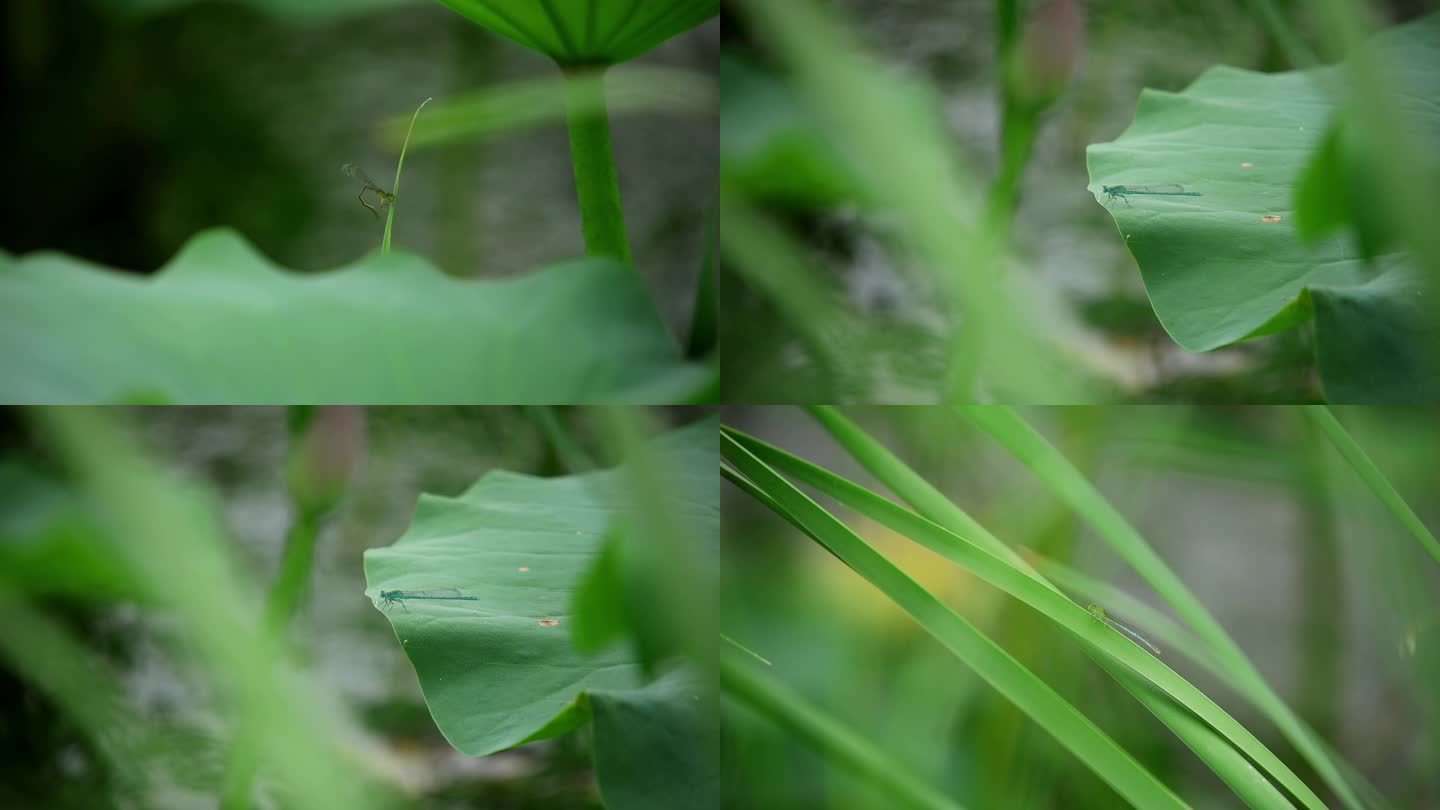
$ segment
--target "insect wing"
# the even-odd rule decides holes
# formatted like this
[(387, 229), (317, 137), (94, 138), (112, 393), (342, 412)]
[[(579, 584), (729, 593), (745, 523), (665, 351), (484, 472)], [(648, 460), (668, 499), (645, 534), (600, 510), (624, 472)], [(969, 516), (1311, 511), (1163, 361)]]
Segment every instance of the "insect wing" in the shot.
[(347, 163), (342, 166), (342, 172), (351, 177), (359, 180), (366, 185), (377, 188), (380, 188), (367, 173), (357, 165), (352, 163)]
[(405, 590), (400, 592), (401, 597), (430, 598), (456, 598), (462, 596), (461, 590), (454, 588), (437, 588), (433, 589), (425, 589)]

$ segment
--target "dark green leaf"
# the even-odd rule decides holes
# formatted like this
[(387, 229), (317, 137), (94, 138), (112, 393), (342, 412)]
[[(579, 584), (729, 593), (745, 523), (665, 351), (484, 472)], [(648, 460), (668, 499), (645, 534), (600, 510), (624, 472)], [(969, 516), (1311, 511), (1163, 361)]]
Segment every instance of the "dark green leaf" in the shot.
[(718, 703), (713, 679), (701, 677), (689, 667), (671, 672), (642, 689), (625, 692), (593, 691), (589, 697), (595, 723), (595, 767), (601, 793), (610, 810), (670, 810), (677, 808), (709, 810), (719, 805), (719, 776)]
[(518, 43), (546, 55), (564, 66), (615, 64), (630, 59), (716, 15), (719, 10), (719, 0), (439, 0), (445, 5), (478, 24)]
[[(1440, 377), (1432, 360), (1438, 347), (1422, 317), (1434, 309), (1416, 284), (1409, 255), (1389, 252), (1370, 260), (1348, 231), (1308, 244), (1297, 234), (1296, 187), (1306, 176), (1311, 184), (1343, 176), (1343, 157), (1309, 169), (1337, 112), (1330, 90), (1335, 86), (1335, 68), (1267, 75), (1222, 66), (1209, 70), (1181, 94), (1144, 90), (1134, 124), (1112, 143), (1092, 145), (1088, 151), (1092, 193), (1110, 208), (1123, 240), (1139, 265), (1154, 310), (1169, 334), (1184, 348), (1200, 352), (1287, 329), (1315, 317), (1320, 373), (1327, 396), (1332, 401), (1410, 401), (1440, 397)], [(1440, 15), (1384, 33), (1371, 43), (1413, 74), (1440, 69)], [(1135, 196), (1108, 201), (1102, 186), (1176, 184), (1203, 196)], [(1334, 224), (1357, 201), (1337, 203), (1317, 220)], [(1352, 185), (1324, 190), (1329, 196), (1357, 191)], [(1433, 103), (1419, 115), (1435, 116)], [(1341, 153), (1343, 147), (1332, 142), (1329, 152)]]
[[(364, 555), (369, 597), (378, 601), (382, 590), (455, 588), (472, 600), (406, 600), (385, 608), (402, 646), (413, 664), (436, 724), (455, 748), (472, 755), (482, 755), (566, 731), (587, 721), (585, 694), (599, 689), (611, 694), (643, 688), (643, 669), (630, 645), (612, 645), (592, 655), (581, 654), (570, 642), (577, 587), (597, 560), (605, 535), (627, 506), (622, 467), (596, 472), (549, 479), (492, 470), (456, 499), (423, 495), (409, 530), (390, 547), (370, 550)], [(718, 487), (714, 421), (705, 420), (652, 441), (645, 451), (694, 477), (709, 476), (703, 496), (717, 512)], [(656, 493), (686, 503), (701, 496), (699, 487), (680, 482), (673, 493)], [(666, 697), (668, 686), (628, 697), (631, 707), (644, 702), (646, 693)], [(705, 471), (694, 469), (701, 459), (709, 459)]]

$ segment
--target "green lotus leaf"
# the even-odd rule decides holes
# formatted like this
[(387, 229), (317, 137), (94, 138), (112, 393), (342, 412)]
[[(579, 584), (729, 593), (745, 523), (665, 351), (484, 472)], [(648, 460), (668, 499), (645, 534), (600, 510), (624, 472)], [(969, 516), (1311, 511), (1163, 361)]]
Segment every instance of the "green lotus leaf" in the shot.
[(595, 725), (595, 760), (596, 778), (607, 807), (616, 810), (671, 810), (682, 807), (692, 810), (710, 810), (720, 807), (718, 705), (714, 681), (702, 678), (692, 666), (669, 672), (641, 690), (626, 691), (595, 691), (588, 696)]
[(34, 254), (17, 260), (0, 254), (0, 401), (24, 403), (90, 403), (128, 401), (184, 403), (486, 403), (630, 401), (671, 403), (701, 395), (714, 373), (682, 361), (678, 346), (662, 325), (647, 292), (630, 269), (614, 261), (593, 258), (563, 262), (511, 280), (464, 280), (446, 277), (421, 257), (408, 254), (372, 255), (342, 269), (312, 275), (277, 268), (233, 231), (213, 230), (194, 237), (156, 276), (144, 277), (112, 271), (60, 254)]
[(478, 24), (518, 43), (548, 56), (564, 67), (598, 66), (619, 63), (635, 57), (718, 14), (720, 0), (440, 0), (443, 4)]
[[(1182, 93), (1143, 91), (1133, 125), (1113, 142), (1089, 146), (1090, 191), (1107, 206), (1139, 267), (1155, 313), (1172, 338), (1188, 351), (1206, 351), (1315, 320), (1317, 364), (1327, 398), (1333, 401), (1410, 401), (1440, 398), (1433, 302), (1410, 255), (1393, 251), (1368, 258), (1352, 235), (1341, 232), (1307, 243), (1296, 230), (1295, 191), (1335, 119), (1333, 68), (1269, 75), (1222, 66), (1207, 71)], [(1440, 71), (1440, 15), (1382, 33), (1371, 44), (1408, 73)], [(1137, 194), (1110, 198), (1103, 187), (1178, 184), (1191, 196)], [(1418, 102), (1405, 105), (1413, 116), (1440, 117), (1440, 106)]]
[[(710, 699), (708, 679), (678, 668), (646, 685), (634, 646), (617, 643), (595, 652), (580, 653), (570, 639), (576, 592), (597, 560), (605, 537), (629, 504), (622, 468), (554, 478), (540, 478), (503, 471), (490, 471), (457, 498), (422, 495), (409, 529), (390, 546), (365, 552), (367, 594), (383, 608), (415, 669), (434, 721), (453, 746), (470, 755), (484, 755), (528, 741), (556, 735), (604, 714), (607, 725), (597, 726), (597, 745), (626, 745), (636, 750), (668, 745), (710, 745), (709, 728), (687, 706)], [(711, 516), (704, 526), (694, 524), (697, 545), (712, 546), (718, 534), (718, 457), (715, 419), (706, 419), (655, 439), (644, 447), (670, 469), (686, 471), (672, 479), (673, 492), (658, 493), (690, 511)], [(452, 589), (465, 599), (404, 599), (386, 603), (383, 591)], [(624, 753), (596, 751), (603, 770), (626, 769)], [(616, 720), (616, 714), (645, 714), (651, 700), (660, 702), (645, 724)], [(662, 740), (617, 739), (617, 727), (640, 735), (648, 725)], [(631, 762), (629, 767), (653, 771), (653, 762)]]

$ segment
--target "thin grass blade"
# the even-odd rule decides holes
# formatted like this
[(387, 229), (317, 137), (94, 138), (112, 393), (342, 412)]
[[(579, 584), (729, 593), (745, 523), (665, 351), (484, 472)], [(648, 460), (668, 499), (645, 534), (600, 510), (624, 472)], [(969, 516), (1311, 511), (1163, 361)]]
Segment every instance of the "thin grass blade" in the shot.
[[(744, 447), (728, 429), (722, 429), (722, 455), (734, 469), (724, 468), (727, 479), (738, 483), (741, 476), (768, 496), (767, 504), (780, 506), (779, 514), (819, 542), (853, 570), (882, 591), (991, 686), (1017, 706), (1137, 808), (1179, 808), (1188, 806), (1082, 713), (937, 597), (930, 593), (823, 508), (810, 499)], [(1087, 612), (1077, 607), (1084, 621), (1094, 622)], [(1111, 635), (1111, 641), (1135, 647)], [(1092, 623), (1088, 631), (1100, 635)]]

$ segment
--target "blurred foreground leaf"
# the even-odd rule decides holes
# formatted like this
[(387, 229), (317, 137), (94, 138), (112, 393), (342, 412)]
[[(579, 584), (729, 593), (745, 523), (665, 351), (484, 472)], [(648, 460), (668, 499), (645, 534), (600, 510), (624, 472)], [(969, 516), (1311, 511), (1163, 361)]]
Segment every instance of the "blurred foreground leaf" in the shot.
[(233, 231), (216, 229), (196, 236), (156, 276), (144, 278), (118, 273), (58, 254), (35, 254), (18, 260), (0, 255), (0, 401), (54, 403), (141, 401), (172, 403), (364, 403), (672, 401), (695, 397), (711, 375), (703, 368), (685, 363), (635, 274), (619, 263), (596, 259), (565, 261), (517, 279), (476, 281), (448, 278), (418, 255), (372, 255), (340, 270), (303, 276), (276, 267)]
[(72, 489), (16, 459), (0, 461), (0, 570), (6, 585), (30, 594), (56, 594), (97, 600), (145, 598), (142, 590), (128, 577), (109, 551), (101, 521)]
[[(596, 86), (592, 91), (578, 94), (593, 103), (590, 107), (580, 106), (576, 113), (607, 113), (613, 116), (643, 112), (701, 115), (715, 114), (715, 78), (683, 69), (637, 65), (567, 79), (560, 77), (528, 78), (494, 84), (439, 100), (427, 107), (425, 116), (417, 120), (411, 141), (411, 149), (486, 139), (565, 121), (566, 81), (575, 81)], [(386, 119), (379, 137), (388, 148), (398, 151), (412, 119), (409, 113)]]
[(806, 111), (796, 93), (778, 78), (741, 57), (726, 52), (721, 59), (721, 92), (720, 158), (723, 175), (753, 198), (801, 207), (825, 207), (861, 198), (861, 185), (817, 120)]
[[(418, 5), (421, 0), (234, 0), (241, 4), (283, 20), (305, 23), (322, 23), (404, 5)], [(180, 7), (201, 4), (201, 0), (105, 0), (105, 6), (122, 14), (137, 16), (164, 13)]]
[[(1206, 351), (1315, 320), (1317, 365), (1327, 398), (1333, 402), (1425, 401), (1440, 398), (1440, 367), (1433, 292), (1407, 253), (1389, 252), (1368, 261), (1356, 240), (1343, 234), (1306, 244), (1297, 231), (1296, 190), (1336, 113), (1332, 93), (1336, 68), (1268, 75), (1222, 66), (1209, 70), (1181, 94), (1144, 90), (1133, 125), (1112, 143), (1091, 145), (1088, 152), (1092, 192), (1108, 207), (1140, 270), (1157, 316), (1174, 340), (1189, 351)], [(1373, 43), (1409, 72), (1440, 71), (1440, 15), (1382, 33)], [(1175, 184), (1202, 197), (1135, 196), (1106, 202), (1102, 185)], [(1412, 113), (1435, 119), (1440, 113), (1433, 103)]]
[[(548, 479), (492, 470), (456, 499), (423, 495), (410, 529), (390, 547), (365, 552), (368, 593), (375, 600), (384, 589), (456, 588), (479, 599), (462, 601), (412, 600), (387, 608), (387, 614), (416, 673), (437, 726), (456, 749), (477, 756), (564, 733), (595, 717), (597, 770), (610, 807), (697, 807), (715, 800), (714, 684), (689, 666), (676, 668), (646, 686), (641, 662), (632, 648), (612, 646), (586, 656), (570, 643), (576, 592), (596, 561), (608, 531), (628, 503), (621, 468)], [(673, 490), (653, 495), (683, 503), (714, 503), (718, 495), (715, 421), (704, 420), (651, 442), (645, 449), (674, 468), (707, 474), (676, 477)], [(718, 534), (717, 523), (695, 530)]]
[[(591, 692), (589, 700), (595, 723), (595, 769), (601, 792), (607, 806), (616, 810), (668, 810), (679, 807), (710, 810), (719, 806), (719, 773), (718, 704), (713, 684), (697, 676), (695, 668), (689, 667), (666, 674), (641, 690)], [(691, 737), (676, 740), (675, 729), (685, 730)]]
[(716, 15), (719, 10), (719, 0), (439, 0), (445, 5), (478, 24), (518, 43), (548, 56), (562, 66), (591, 66), (615, 64), (632, 58)]

